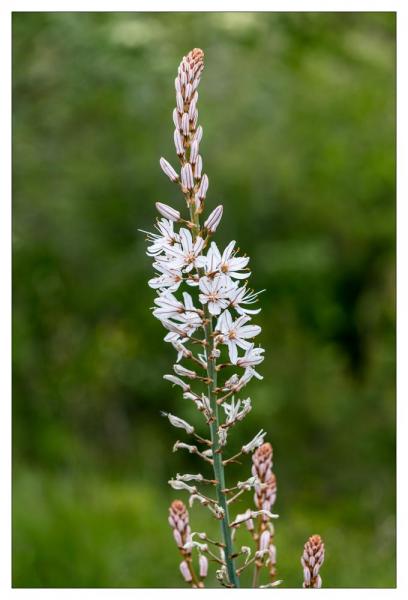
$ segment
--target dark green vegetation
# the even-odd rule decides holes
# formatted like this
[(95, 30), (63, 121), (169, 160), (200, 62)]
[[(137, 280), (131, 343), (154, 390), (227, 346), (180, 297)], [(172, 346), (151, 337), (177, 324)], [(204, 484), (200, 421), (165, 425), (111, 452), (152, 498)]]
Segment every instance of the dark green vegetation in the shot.
[[(278, 569), (286, 587), (301, 585), (300, 552), (309, 534), (320, 533), (326, 541), (327, 557), (322, 572), (324, 586), (393, 586), (395, 582), (395, 404), (395, 349), (394, 244), (395, 228), (394, 83), (395, 20), (393, 14), (154, 14), (16, 14), (14, 18), (14, 133), (13, 394), (14, 506), (13, 581), (15, 586), (179, 586), (178, 557), (167, 522), (167, 505), (176, 496), (165, 483), (176, 472), (197, 472), (200, 467), (193, 457), (170, 451), (177, 434), (158, 413), (163, 408), (199, 423), (190, 406), (161, 377), (172, 368), (173, 350), (162, 342), (163, 329), (149, 313), (155, 293), (146, 286), (152, 270), (139, 229), (152, 229), (155, 200), (172, 203), (180, 197), (158, 167), (161, 154), (173, 161), (172, 126), (173, 80), (180, 57), (195, 45), (205, 49), (207, 65), (200, 88), (200, 120), (204, 128), (202, 151), (210, 183), (208, 206), (226, 205), (218, 237), (221, 246), (234, 238), (251, 258), (253, 287), (268, 289), (262, 298), (260, 343), (266, 348), (262, 382), (252, 382), (246, 391), (254, 400), (254, 411), (234, 433), (235, 447), (264, 427), (275, 449), (275, 469), (278, 480), (277, 523)], [(207, 529), (207, 514), (196, 508), (193, 513), (193, 529)], [(231, 467), (230, 478), (247, 478), (250, 464)]]

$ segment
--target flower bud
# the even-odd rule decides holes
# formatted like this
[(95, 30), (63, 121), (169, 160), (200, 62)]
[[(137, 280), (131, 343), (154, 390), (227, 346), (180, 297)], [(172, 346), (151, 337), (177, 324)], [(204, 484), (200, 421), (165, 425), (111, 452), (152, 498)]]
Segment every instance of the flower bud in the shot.
[(188, 564), (186, 561), (182, 561), (180, 564), (180, 571), (184, 579), (187, 583), (190, 583), (192, 580), (192, 576), (189, 569)]
[(207, 219), (204, 224), (204, 226), (210, 233), (214, 233), (216, 230), (221, 220), (223, 212), (223, 206), (219, 205), (212, 211)]
[(191, 164), (189, 163), (185, 163), (181, 169), (181, 180), (182, 186), (188, 190), (192, 190), (194, 186), (194, 182)]
[(190, 156), (190, 162), (193, 164), (195, 164), (197, 160), (198, 157), (199, 145), (198, 141), (194, 140), (191, 145)]
[(169, 178), (172, 182), (178, 181), (179, 180), (179, 176), (171, 165), (167, 160), (162, 157), (161, 159), (160, 157), (160, 165), (163, 171)]
[(208, 560), (206, 556), (202, 554), (200, 554), (199, 561), (199, 574), (200, 578), (204, 578), (207, 577), (208, 569)]
[(176, 150), (177, 155), (179, 156), (183, 156), (185, 151), (184, 148), (183, 141), (180, 133), (178, 129), (175, 129), (174, 134), (174, 142)]
[(181, 121), (181, 128), (184, 136), (187, 136), (189, 132), (189, 117), (188, 113), (183, 113)]
[(209, 184), (208, 175), (204, 174), (201, 180), (201, 182), (199, 188), (197, 192), (197, 196), (201, 201), (201, 199), (205, 199), (207, 192)]
[(201, 178), (202, 170), (202, 159), (201, 155), (198, 155), (194, 166), (194, 175), (195, 179), (199, 179)]
[(263, 531), (260, 537), (259, 548), (262, 551), (266, 550), (269, 548), (270, 538), (270, 533), (268, 530), (264, 530), (266, 531)]
[(182, 93), (177, 92), (176, 97), (176, 99), (177, 109), (180, 114), (182, 114), (184, 110), (184, 100), (181, 94)]
[(165, 204), (164, 203), (156, 202), (156, 208), (161, 215), (166, 218), (172, 221), (176, 222), (180, 220), (180, 212)]

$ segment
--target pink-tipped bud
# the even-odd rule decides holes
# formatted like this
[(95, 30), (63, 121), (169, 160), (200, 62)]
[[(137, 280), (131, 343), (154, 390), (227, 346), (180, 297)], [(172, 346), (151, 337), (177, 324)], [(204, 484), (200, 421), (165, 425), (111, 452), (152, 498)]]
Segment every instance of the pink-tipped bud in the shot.
[(197, 180), (201, 178), (202, 170), (202, 159), (201, 155), (198, 155), (198, 156), (195, 163), (194, 170), (194, 176)]
[(181, 548), (183, 545), (181, 534), (178, 530), (179, 529), (173, 529), (173, 536), (177, 545), (177, 546)]
[(197, 128), (195, 135), (194, 134), (194, 139), (198, 141), (200, 144), (203, 134), (203, 129), (201, 125)]
[(165, 204), (158, 202), (156, 202), (156, 208), (161, 215), (166, 218), (172, 221), (176, 222), (180, 220), (180, 212)]
[(253, 519), (247, 519), (245, 522), (246, 526), (249, 532), (250, 531), (254, 531), (254, 523)]
[(223, 206), (219, 205), (212, 211), (207, 219), (204, 224), (204, 226), (210, 233), (214, 233), (216, 230), (221, 220), (223, 212)]
[(193, 90), (192, 91), (192, 87), (191, 83), (188, 83), (186, 86), (184, 96), (185, 100), (187, 101), (189, 100)]
[(193, 99), (189, 107), (189, 111), (188, 115), (190, 120), (193, 121), (196, 113), (196, 109), (197, 99)]
[(197, 140), (196, 140), (192, 142), (190, 152), (190, 162), (193, 164), (195, 164), (197, 160), (199, 149), (199, 144)]
[(184, 112), (184, 100), (181, 94), (182, 93), (177, 92), (176, 97), (176, 103), (178, 112), (181, 114)]
[(181, 128), (184, 136), (187, 136), (189, 132), (189, 117), (188, 113), (184, 113), (182, 114), (181, 123)]
[(190, 583), (192, 581), (192, 577), (187, 561), (182, 561), (180, 564), (180, 571), (184, 579), (187, 583)]
[(161, 159), (160, 157), (160, 165), (163, 171), (169, 178), (172, 182), (175, 182), (179, 180), (179, 176), (171, 165), (167, 160), (162, 157)]
[(184, 188), (188, 190), (192, 190), (194, 186), (194, 182), (191, 164), (189, 163), (185, 163), (181, 169), (181, 183), (183, 187)]
[(177, 130), (178, 129), (179, 129), (181, 125), (179, 114), (176, 108), (175, 108), (172, 115), (174, 124)]
[(208, 571), (208, 561), (207, 557), (202, 554), (200, 554), (199, 561), (199, 574), (200, 578), (204, 578), (207, 577)]
[(199, 199), (205, 199), (207, 192), (209, 184), (208, 175), (204, 174), (201, 180), (201, 182), (199, 188), (197, 192), (197, 195)]
[(183, 156), (185, 151), (184, 148), (182, 137), (179, 131), (179, 129), (175, 129), (174, 134), (174, 142), (176, 150), (177, 155), (179, 156)]
[(269, 548), (270, 538), (271, 538), (270, 533), (268, 530), (264, 530), (266, 531), (263, 531), (260, 537), (259, 548), (259, 550), (264, 551), (268, 549)]

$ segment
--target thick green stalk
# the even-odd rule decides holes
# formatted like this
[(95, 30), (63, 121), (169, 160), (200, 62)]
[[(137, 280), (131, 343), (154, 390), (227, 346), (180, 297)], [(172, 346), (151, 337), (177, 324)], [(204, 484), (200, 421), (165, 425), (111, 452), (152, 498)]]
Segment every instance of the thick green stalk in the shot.
[[(204, 309), (205, 317), (204, 315), (205, 322), (204, 329), (206, 345), (207, 365), (207, 374), (209, 379), (208, 390), (208, 396), (211, 408), (213, 412), (214, 418), (210, 425), (213, 459), (213, 467), (214, 477), (217, 482), (216, 487), (216, 495), (218, 503), (224, 511), (224, 515), (221, 521), (221, 531), (225, 547), (225, 558), (229, 580), (231, 585), (236, 588), (240, 588), (239, 578), (236, 572), (233, 557), (233, 547), (229, 522), (229, 513), (226, 495), (224, 490), (226, 486), (222, 453), (218, 438), (219, 418), (219, 408), (215, 391), (217, 384), (217, 380), (216, 361), (215, 357), (211, 357), (211, 349), (213, 346), (213, 319), (206, 304)], [(191, 219), (195, 226), (196, 235), (200, 229), (199, 217), (197, 213), (190, 208)]]

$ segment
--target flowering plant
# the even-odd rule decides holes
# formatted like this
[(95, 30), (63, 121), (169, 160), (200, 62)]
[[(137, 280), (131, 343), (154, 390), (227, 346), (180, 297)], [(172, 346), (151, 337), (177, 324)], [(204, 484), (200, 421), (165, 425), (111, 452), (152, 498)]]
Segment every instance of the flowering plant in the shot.
[[(276, 478), (272, 471), (272, 446), (264, 441), (266, 433), (262, 429), (233, 456), (225, 457), (230, 430), (252, 410), (251, 398), (237, 398), (237, 394), (254, 378), (263, 379), (256, 369), (264, 359), (264, 350), (252, 340), (261, 333), (261, 327), (251, 320), (261, 309), (252, 307), (258, 300), (259, 293), (248, 288), (249, 257), (239, 255), (235, 241), (231, 241), (221, 252), (213, 238), (223, 216), (223, 205), (217, 206), (202, 223), (209, 181), (203, 170), (203, 161), (199, 151), (203, 130), (198, 124), (198, 87), (204, 66), (204, 55), (201, 49), (194, 49), (181, 61), (175, 81), (176, 107), (173, 112), (175, 149), (180, 163), (179, 173), (164, 157), (160, 159), (161, 168), (171, 181), (180, 187), (189, 213), (183, 216), (179, 210), (160, 202), (155, 205), (161, 217), (156, 224), (156, 232), (147, 234), (148, 244), (147, 254), (153, 259), (155, 274), (148, 285), (157, 291), (152, 314), (160, 320), (167, 331), (164, 340), (173, 346), (178, 355), (171, 374), (164, 375), (165, 379), (182, 389), (184, 399), (193, 402), (209, 427), (209, 439), (198, 434), (195, 426), (177, 416), (166, 412), (162, 413), (174, 427), (184, 430), (194, 440), (193, 444), (177, 441), (173, 451), (183, 449), (198, 456), (212, 466), (212, 474), (206, 478), (201, 473), (177, 475), (168, 482), (173, 489), (188, 492), (190, 506), (197, 502), (206, 507), (221, 524), (221, 540), (210, 539), (205, 532), (191, 532), (188, 511), (182, 500), (175, 500), (170, 506), (169, 523), (181, 555), (180, 572), (185, 581), (195, 587), (204, 587), (209, 561), (217, 563), (216, 577), (224, 587), (239, 587), (241, 572), (253, 565), (253, 587), (271, 587), (280, 584), (276, 579), (276, 553), (273, 522), (277, 517), (272, 511), (276, 496)], [(304, 571), (304, 587), (321, 587), (321, 580), (318, 572), (324, 556), (324, 547), (319, 536), (313, 536), (306, 545), (302, 560)], [(224, 471), (226, 466), (252, 452), (252, 472), (249, 479), (227, 488)], [(241, 495), (252, 490), (255, 507), (233, 517), (230, 513), (231, 506)], [(251, 535), (255, 548), (244, 546), (237, 550), (233, 547), (236, 529), (244, 525)], [(260, 571), (266, 567), (270, 581), (264, 585), (259, 584)], [(215, 488), (215, 497), (203, 492), (203, 485)], [(198, 553), (198, 572), (193, 561), (193, 551)], [(232, 374), (221, 377), (232, 370)]]

